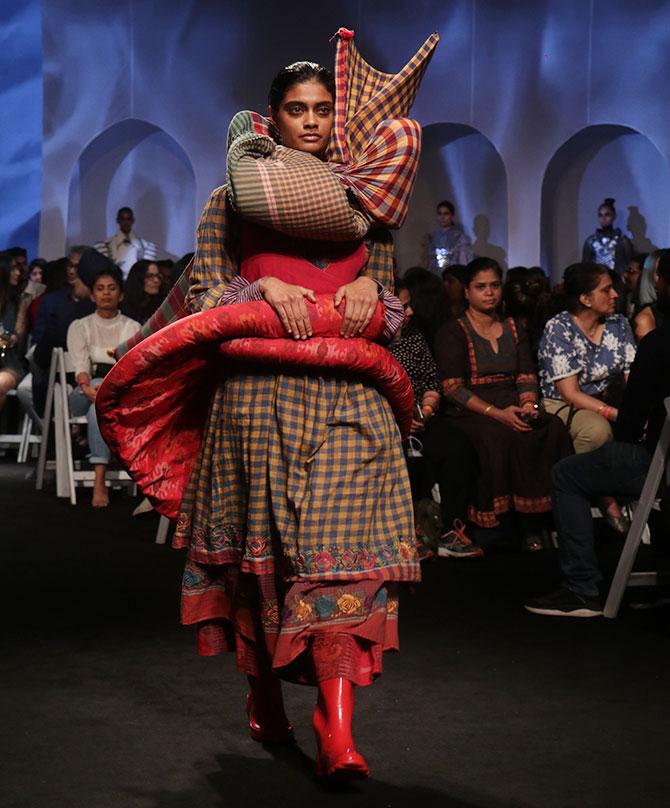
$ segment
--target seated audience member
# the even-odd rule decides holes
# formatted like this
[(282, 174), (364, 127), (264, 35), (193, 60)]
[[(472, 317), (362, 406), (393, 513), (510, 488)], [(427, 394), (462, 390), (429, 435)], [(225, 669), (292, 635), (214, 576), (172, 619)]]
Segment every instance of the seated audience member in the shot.
[(126, 278), (132, 266), (139, 260), (145, 260), (156, 261), (158, 253), (158, 247), (153, 243), (138, 236), (133, 229), (135, 221), (134, 214), (131, 208), (123, 207), (118, 210), (116, 220), (119, 227), (118, 232), (105, 241), (100, 242), (95, 245), (96, 250), (113, 261), (121, 270), (124, 278)]
[(17, 395), (23, 411), (29, 414), (36, 429), (41, 430), (42, 426), (42, 420), (41, 416), (34, 407), (33, 391), (33, 379), (38, 378), (37, 387), (41, 382), (43, 390), (42, 398), (45, 394), (47, 382), (45, 372), (36, 365), (34, 360), (35, 346), (35, 332), (39, 318), (39, 312), (42, 300), (51, 292), (57, 291), (67, 285), (67, 273), (68, 259), (64, 257), (54, 261), (46, 262), (42, 276), (45, 289), (44, 293), (33, 299), (28, 308), (28, 327), (30, 334), (30, 346), (26, 356), (29, 371), (20, 382), (17, 388)]
[(536, 515), (550, 512), (550, 472), (554, 463), (571, 452), (569, 437), (560, 419), (539, 412), (537, 381), (525, 331), (510, 318), (503, 319), (498, 313), (502, 296), (502, 270), (495, 260), (478, 257), (468, 265), (468, 278), (465, 291), (468, 305), (464, 316), (443, 326), (438, 333), (435, 342), (435, 354), (442, 378), (443, 391), (449, 405), (446, 411), (452, 424), (466, 433), (478, 453), (479, 471), (474, 502), (470, 509), (470, 520), (480, 527), (496, 527), (501, 514), (515, 511), (520, 514), (528, 549), (541, 549), (542, 524)]
[(656, 328), (663, 320), (663, 313), (657, 303), (656, 283), (658, 278), (657, 271), (659, 263), (663, 256), (667, 254), (669, 250), (659, 250), (651, 253), (644, 264), (638, 285), (636, 303), (637, 301), (637, 312), (633, 320), (633, 326), (635, 337), (638, 342), (647, 334)]
[(25, 248), (18, 246), (7, 248), (6, 252), (10, 257), (14, 259), (16, 265), (20, 272), (19, 279), (19, 287), (28, 280), (29, 272), (29, 268), (27, 258), (27, 252)]
[[(635, 344), (629, 323), (623, 315), (614, 313), (617, 294), (614, 289), (610, 270), (598, 264), (576, 264), (567, 268), (564, 275), (564, 290), (568, 310), (560, 313), (547, 322), (540, 344), (539, 355), (540, 374), (545, 410), (558, 416), (568, 425), (576, 454), (588, 452), (598, 448), (613, 438), (611, 424), (616, 420), (628, 373), (635, 354)], [(616, 532), (625, 533), (628, 526), (615, 499), (609, 496), (601, 504), (604, 518)]]
[[(666, 417), (664, 399), (670, 395), (670, 324), (666, 319), (663, 324), (644, 338), (639, 346), (614, 429), (614, 439), (595, 451), (566, 458), (555, 466), (552, 476), (552, 497), (558, 533), (559, 564), (563, 581), (561, 588), (552, 594), (528, 601), (524, 607), (529, 611), (542, 615), (576, 617), (594, 617), (602, 614), (599, 588), (602, 578), (595, 551), (591, 502), (607, 494), (636, 498), (640, 495)], [(658, 298), (660, 309), (665, 312), (670, 311), (670, 262), (667, 258), (659, 263)]]
[(460, 558), (481, 556), (484, 552), (470, 540), (465, 531), (472, 491), (477, 472), (477, 456), (466, 435), (452, 426), (448, 420), (439, 414), (441, 381), (435, 361), (425, 337), (412, 323), (414, 312), (410, 293), (401, 280), (396, 283), (396, 291), (405, 311), (405, 319), (399, 337), (390, 345), (390, 350), (407, 371), (415, 396), (415, 416), (412, 426), (412, 434), (420, 440), (422, 448), (422, 462), (430, 464), (429, 483), (419, 496), (428, 496), (434, 480), (439, 485), (442, 522), (447, 531), (441, 536), (438, 549), (440, 555)]
[(67, 283), (67, 275), (68, 259), (65, 257), (46, 263), (42, 271), (42, 283), (44, 287), (44, 291), (30, 302), (28, 318), (29, 320), (29, 328), (31, 335), (35, 326), (43, 297), (49, 293), (63, 288)]
[(626, 317), (614, 313), (616, 295), (607, 267), (595, 264), (575, 264), (565, 269), (564, 288), (567, 309), (547, 321), (540, 343), (539, 354), (539, 371), (545, 410), (558, 416), (568, 425), (576, 453), (590, 452), (613, 438), (610, 423), (617, 419), (617, 408), (635, 352), (635, 343)]
[(514, 318), (527, 331), (532, 357), (536, 358), (540, 339), (544, 325), (543, 319), (550, 296), (548, 279), (540, 267), (515, 267), (508, 270), (503, 288), (503, 295), (504, 311), (506, 316)]
[(168, 287), (165, 283), (157, 263), (143, 260), (135, 263), (131, 269), (126, 280), (122, 310), (125, 315), (143, 324), (150, 318), (163, 301)]
[[(44, 414), (52, 349), (56, 347), (65, 348), (68, 327), (73, 320), (83, 317), (93, 312), (95, 307), (90, 298), (90, 289), (94, 276), (94, 251), (91, 247), (77, 246), (69, 251), (66, 273), (67, 282), (65, 286), (42, 296), (31, 338), (35, 347), (31, 362), (33, 406), (40, 418)], [(60, 268), (54, 270), (57, 278)], [(87, 256), (82, 264), (82, 256)]]
[(34, 258), (29, 265), (29, 280), (37, 284), (46, 284), (45, 276), (45, 272), (48, 262), (42, 258)]
[(439, 276), (446, 267), (455, 264), (465, 265), (473, 259), (470, 240), (463, 231), (462, 227), (454, 222), (455, 209), (452, 202), (445, 200), (437, 204), (437, 212), (438, 228), (424, 237), (423, 252), (423, 266)]
[(623, 312), (629, 321), (634, 317), (636, 310), (639, 282), (644, 264), (648, 256), (645, 254), (636, 254), (631, 258), (623, 275), (624, 288), (623, 289)]
[(69, 403), (72, 416), (86, 415), (88, 422), (89, 459), (95, 470), (95, 477), (92, 501), (93, 507), (106, 507), (109, 503), (105, 480), (106, 469), (110, 458), (109, 451), (101, 436), (95, 412), (95, 400), (98, 388), (111, 366), (115, 363), (114, 350), (118, 344), (132, 336), (137, 330), (137, 322), (121, 314), (119, 309), (123, 296), (123, 280), (120, 270), (109, 260), (97, 253), (94, 258), (85, 254), (79, 264), (89, 261), (95, 266), (95, 273), (91, 288), (91, 297), (95, 307), (94, 313), (72, 322), (67, 330), (67, 347), (74, 370), (77, 387), (70, 395)]
[(21, 271), (14, 256), (7, 253), (0, 253), (0, 410), (4, 405), (8, 392), (16, 388), (26, 372), (25, 354), (27, 327), (27, 301), (20, 293)]
[(466, 270), (466, 266), (459, 264), (455, 264), (448, 267), (442, 271), (442, 279), (447, 298), (450, 316), (459, 317), (463, 315), (466, 306), (465, 302), (464, 285)]
[(163, 259), (156, 262), (158, 268), (161, 275), (163, 289), (167, 291), (172, 287), (177, 277), (174, 276), (176, 263), (170, 259)]
[(412, 328), (420, 330), (429, 345), (433, 343), (435, 336), (440, 327), (450, 318), (450, 312), (447, 297), (443, 284), (438, 276), (422, 267), (412, 267), (406, 271), (402, 279), (402, 283), (409, 293), (412, 303), (413, 314), (412, 319)]
[[(34, 261), (28, 266), (27, 257), (27, 251), (21, 247), (14, 247), (7, 250), (8, 254), (14, 258), (20, 271), (19, 287), (24, 298), (26, 298), (29, 304), (43, 293), (45, 288), (43, 282), (32, 277), (32, 272)], [(35, 261), (43, 262), (43, 259), (35, 259)]]

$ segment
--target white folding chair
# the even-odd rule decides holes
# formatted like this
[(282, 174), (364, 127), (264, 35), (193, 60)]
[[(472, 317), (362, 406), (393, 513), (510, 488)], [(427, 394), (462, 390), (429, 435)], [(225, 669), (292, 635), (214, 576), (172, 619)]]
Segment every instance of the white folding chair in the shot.
[(159, 522), (155, 539), (155, 544), (165, 544), (167, 540), (167, 536), (171, 525), (171, 520), (167, 517), (161, 514)]
[[(44, 425), (36, 478), (36, 489), (41, 490), (47, 462), (46, 455), (51, 421), (53, 420), (55, 444), (55, 461), (57, 496), (62, 497), (69, 497), (71, 504), (76, 505), (76, 486), (93, 487), (95, 474), (93, 469), (76, 469), (73, 458), (72, 449), (71, 426), (75, 424), (87, 425), (87, 416), (71, 416), (69, 406), (69, 387), (67, 383), (67, 373), (73, 370), (68, 354), (61, 348), (53, 348), (44, 418)], [(133, 481), (124, 470), (108, 470), (106, 474), (107, 484), (129, 483), (134, 486)]]
[(606, 618), (616, 618), (625, 591), (628, 586), (639, 586), (654, 585), (658, 582), (659, 572), (633, 572), (633, 567), (649, 516), (655, 504), (658, 491), (664, 476), (670, 472), (668, 465), (668, 451), (670, 447), (670, 397), (665, 399), (666, 419), (638, 502), (634, 510), (632, 522), (610, 588), (603, 613)]

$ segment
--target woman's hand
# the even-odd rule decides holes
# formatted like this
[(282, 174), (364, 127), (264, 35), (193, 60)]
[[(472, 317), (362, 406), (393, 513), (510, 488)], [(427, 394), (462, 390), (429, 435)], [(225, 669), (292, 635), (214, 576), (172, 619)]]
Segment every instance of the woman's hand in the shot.
[(525, 411), (520, 407), (511, 405), (503, 409), (495, 409), (492, 414), (495, 419), (504, 424), (515, 431), (522, 432), (528, 432), (533, 428), (520, 417)]
[(334, 304), (337, 309), (345, 299), (345, 306), (344, 317), (340, 335), (346, 338), (356, 336), (364, 331), (368, 325), (376, 309), (378, 301), (378, 288), (376, 283), (367, 277), (360, 277), (352, 282), (341, 286), (337, 291), (334, 298)]
[(85, 396), (91, 403), (95, 403), (96, 398), (98, 390), (99, 389), (88, 384), (81, 384), (80, 387), (81, 391)]
[(540, 414), (540, 410), (537, 403), (528, 401), (523, 404), (521, 408), (525, 419), (528, 421), (534, 421), (538, 419)]
[(414, 434), (425, 431), (425, 422), (413, 416), (409, 433)]
[(314, 304), (316, 300), (314, 291), (301, 286), (286, 283), (274, 277), (267, 276), (260, 279), (259, 288), (264, 298), (278, 314), (288, 334), (292, 335), (296, 339), (305, 339), (312, 336), (313, 332), (305, 301), (305, 298)]

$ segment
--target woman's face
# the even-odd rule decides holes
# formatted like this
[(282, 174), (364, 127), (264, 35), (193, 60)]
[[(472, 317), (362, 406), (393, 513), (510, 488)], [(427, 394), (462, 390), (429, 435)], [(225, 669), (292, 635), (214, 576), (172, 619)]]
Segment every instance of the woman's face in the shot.
[(437, 210), (437, 217), (439, 226), (446, 229), (452, 227), (453, 223), (453, 215), (449, 208), (445, 206), (440, 206)]
[(502, 282), (495, 270), (491, 269), (486, 269), (477, 273), (469, 285), (465, 289), (465, 296), (468, 301), (470, 308), (480, 313), (493, 314), (500, 304), (502, 292)]
[(43, 269), (39, 266), (35, 266), (30, 272), (29, 279), (35, 283), (42, 283), (43, 273)]
[(615, 310), (615, 305), (618, 295), (613, 286), (609, 273), (605, 273), (600, 276), (598, 284), (592, 292), (580, 296), (580, 300), (586, 307), (599, 316), (603, 317), (613, 314)]
[(147, 268), (144, 278), (144, 293), (150, 296), (158, 295), (160, 291), (162, 277), (157, 264), (151, 263)]
[(604, 206), (598, 209), (598, 217), (599, 227), (604, 228), (610, 227), (613, 223), (617, 215), (608, 207)]
[(333, 96), (320, 81), (310, 80), (291, 86), (283, 99), (277, 112), (269, 111), (269, 115), (273, 119), (278, 131), (283, 145), (296, 150), (319, 156), (323, 155), (328, 145), (333, 124), (334, 112)]
[(21, 277), (21, 270), (19, 266), (16, 262), (12, 262), (9, 274), (9, 283), (13, 286), (17, 286)]
[(632, 258), (623, 274), (623, 278), (625, 285), (626, 291), (633, 292), (637, 289), (642, 269), (639, 261)]
[(408, 325), (414, 312), (411, 306), (411, 300), (409, 291), (406, 289), (401, 289), (398, 294), (398, 298), (403, 306), (404, 314), (403, 326)]
[(114, 311), (118, 309), (123, 297), (121, 289), (117, 281), (111, 276), (103, 275), (96, 279), (91, 291), (91, 297), (96, 307), (96, 311)]

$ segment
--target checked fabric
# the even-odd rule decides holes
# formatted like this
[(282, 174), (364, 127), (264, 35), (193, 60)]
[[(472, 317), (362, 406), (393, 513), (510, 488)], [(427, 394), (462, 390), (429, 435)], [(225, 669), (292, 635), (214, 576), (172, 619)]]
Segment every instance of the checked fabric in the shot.
[[(420, 149), (420, 126), (406, 117), (414, 101), (418, 87), (439, 40), (438, 33), (432, 33), (405, 66), (396, 74), (383, 73), (370, 66), (361, 56), (353, 41), (353, 32), (340, 28), (336, 35), (338, 39), (335, 66), (336, 91), (335, 120), (326, 166), (335, 174), (346, 189), (350, 189), (359, 203), (359, 213), (387, 227), (399, 227), (404, 220), (417, 169)], [(191, 263), (176, 283), (163, 304), (135, 336), (116, 349), (119, 357), (150, 335), (192, 311), (185, 301), (190, 287)], [(230, 217), (230, 205), (225, 201), (226, 185), (213, 192), (205, 212), (210, 212), (209, 223), (215, 217), (218, 231), (223, 233), (226, 241), (218, 246), (218, 261), (222, 275), (229, 279), (235, 275), (234, 248), (226, 238), (233, 228), (226, 228), (226, 212)], [(230, 141), (247, 133), (273, 137), (268, 120), (257, 113), (248, 112), (235, 115), (229, 131)], [(315, 198), (314, 192), (303, 184), (296, 198)], [(209, 261), (212, 256), (199, 254), (194, 260)], [(332, 240), (347, 240), (331, 231), (329, 235)], [(386, 259), (392, 261), (392, 245), (388, 245)], [(207, 236), (198, 226), (198, 241)], [(290, 235), (310, 236), (291, 232)]]

